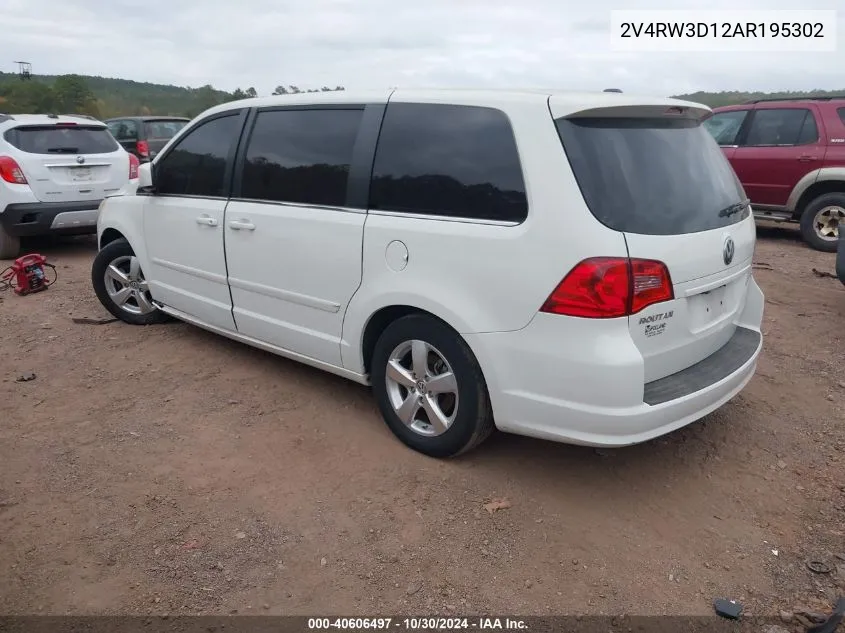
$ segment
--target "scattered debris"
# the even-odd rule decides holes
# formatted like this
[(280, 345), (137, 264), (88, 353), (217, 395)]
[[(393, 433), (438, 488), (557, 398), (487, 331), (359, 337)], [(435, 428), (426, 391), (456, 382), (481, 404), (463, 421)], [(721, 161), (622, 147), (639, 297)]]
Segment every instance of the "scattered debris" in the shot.
[(773, 270), (773, 268), (771, 264), (763, 262), (752, 263), (752, 268), (757, 269), (769, 270)]
[(533, 581), (529, 580), (525, 580), (525, 587), (526, 589), (530, 589), (533, 585)]
[(246, 534), (244, 532), (240, 531), (235, 533), (235, 538), (240, 540), (246, 538)]
[(36, 379), (36, 374), (31, 372), (30, 372), (23, 374), (16, 379), (16, 382), (26, 382), (31, 381)]
[(822, 561), (812, 560), (808, 560), (806, 563), (807, 568), (811, 571), (818, 574), (826, 574), (831, 572), (832, 570), (831, 566)]
[(488, 513), (492, 514), (497, 511), (511, 508), (511, 503), (508, 499), (503, 498), (499, 499), (494, 499), (487, 503), (483, 506)]
[(183, 548), (186, 549), (191, 550), (199, 548), (200, 546), (197, 540), (192, 540), (183, 544)]
[(320, 565), (321, 567), (325, 567), (327, 564), (327, 559), (324, 557), (322, 557), (320, 561)]
[(418, 581), (416, 581), (409, 584), (406, 590), (406, 595), (410, 596), (414, 595), (420, 591), (423, 585)]
[(837, 279), (837, 276), (835, 274), (825, 271), (820, 271), (816, 268), (812, 268), (812, 272), (818, 277), (823, 278), (828, 278)]
[(120, 319), (115, 318), (101, 319), (96, 319), (86, 318), (71, 318), (72, 322), (76, 324), (97, 325), (102, 325), (116, 322)]
[(779, 550), (777, 549), (772, 549), (771, 551), (773, 555), (777, 557), (779, 554)]
[(743, 608), (742, 604), (734, 600), (719, 598), (714, 601), (714, 607), (716, 614), (724, 618), (731, 619), (738, 619), (742, 612)]
[(779, 612), (779, 616), (782, 622), (787, 623), (791, 623), (794, 618), (793, 612), (789, 611), (782, 610)]
[(777, 462), (777, 467), (782, 470), (786, 468), (787, 467), (787, 463), (784, 460), (780, 459)]

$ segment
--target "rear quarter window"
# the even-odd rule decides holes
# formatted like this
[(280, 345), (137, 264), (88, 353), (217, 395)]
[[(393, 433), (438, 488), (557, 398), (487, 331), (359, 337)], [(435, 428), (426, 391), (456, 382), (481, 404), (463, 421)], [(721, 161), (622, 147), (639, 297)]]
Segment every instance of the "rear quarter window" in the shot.
[(70, 125), (48, 125), (46, 126), (23, 126), (10, 129), (4, 135), (5, 140), (18, 149), (24, 152), (36, 154), (95, 154), (115, 152), (120, 147), (106, 127), (100, 126)]
[(747, 205), (740, 211), (731, 214), (726, 210), (746, 199), (744, 191), (728, 161), (712, 136), (702, 125), (692, 119), (597, 117), (556, 119), (556, 126), (574, 174), (589, 209), (600, 222), (617, 231), (656, 235), (675, 235), (716, 229), (736, 223), (749, 216)]
[(374, 165), (370, 194), (371, 208), (409, 213), (471, 219), (522, 222), (527, 216), (528, 206), (520, 161), (513, 132), (507, 116), (500, 110), (484, 107), (437, 104), (396, 103), (388, 105), (380, 133)]

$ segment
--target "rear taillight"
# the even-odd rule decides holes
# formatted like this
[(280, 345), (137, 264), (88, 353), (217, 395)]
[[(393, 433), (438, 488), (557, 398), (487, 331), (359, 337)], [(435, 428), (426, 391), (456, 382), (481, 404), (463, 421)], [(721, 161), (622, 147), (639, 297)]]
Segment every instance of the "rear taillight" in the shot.
[(137, 150), (140, 155), (146, 158), (149, 157), (149, 146), (147, 141), (137, 141)]
[(583, 260), (571, 270), (552, 293), (541, 308), (541, 312), (587, 318), (614, 318), (634, 314), (652, 304), (673, 299), (674, 295), (669, 271), (661, 261), (608, 257), (597, 257)]
[(139, 161), (137, 157), (133, 154), (129, 154), (129, 179), (132, 180), (139, 178)]
[(6, 156), (0, 156), (0, 177), (6, 182), (14, 184), (27, 184), (27, 180), (18, 164), (13, 158)]

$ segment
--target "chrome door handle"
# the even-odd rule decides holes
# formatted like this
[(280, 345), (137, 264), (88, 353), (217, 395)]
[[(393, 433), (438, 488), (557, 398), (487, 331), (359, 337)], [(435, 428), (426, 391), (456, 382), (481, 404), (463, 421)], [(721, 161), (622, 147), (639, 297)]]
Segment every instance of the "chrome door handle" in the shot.
[(234, 230), (247, 230), (251, 231), (256, 229), (255, 225), (246, 220), (234, 221), (234, 220), (229, 222), (230, 228)]
[(209, 216), (204, 214), (196, 218), (197, 224), (211, 226), (213, 227), (218, 225), (218, 220)]

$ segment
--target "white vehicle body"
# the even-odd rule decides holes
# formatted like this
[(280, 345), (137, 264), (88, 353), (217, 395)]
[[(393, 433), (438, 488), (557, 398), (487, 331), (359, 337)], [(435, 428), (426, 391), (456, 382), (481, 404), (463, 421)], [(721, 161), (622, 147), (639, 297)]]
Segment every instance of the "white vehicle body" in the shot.
[(104, 198), (121, 193), (132, 177), (137, 178), (137, 163), (116, 143), (103, 123), (86, 117), (47, 115), (0, 115), (0, 257), (13, 257), (19, 246), (19, 238), (50, 233), (84, 234), (96, 232), (99, 205)]
[[(373, 94), (339, 93), (274, 96), (221, 105), (201, 115), (170, 141), (151, 166), (141, 166), (140, 193), (105, 200), (97, 227), (100, 249), (123, 237), (131, 247), (153, 306), (163, 312), (212, 331), (366, 384), (371, 383), (373, 350), (381, 333), (395, 320), (411, 313), (429, 316), (446, 325), (477, 360), (498, 430), (576, 444), (619, 447), (649, 440), (701, 418), (734, 397), (752, 377), (762, 345), (763, 296), (751, 273), (756, 229), (741, 188), (718, 148), (699, 124), (710, 114), (706, 106), (669, 99), (612, 94), (419, 90)], [(526, 208), (519, 218), (466, 214), (411, 211), (384, 203), (413, 185), (422, 195), (452, 188), (476, 206), (480, 190), (408, 169), (404, 180), (391, 172), (438, 152), (438, 148), (403, 141), (402, 121), (416, 121), (429, 111), (444, 139), (477, 125), (509, 125), (518, 158), (518, 175), (500, 176), (511, 163), (493, 165), (490, 178), (510, 183), (483, 193), (504, 210)], [(245, 193), (259, 173), (264, 191), (289, 178), (284, 156), (293, 155), (314, 111), (331, 112), (360, 108), (342, 204), (258, 199)], [(224, 185), (212, 195), (169, 195), (154, 189), (192, 170), (167, 164), (188, 164), (191, 133), (221, 117), (235, 136), (225, 153)], [(609, 181), (589, 184), (590, 162), (618, 155), (606, 171), (625, 185), (628, 170), (654, 176), (656, 185), (630, 182), (631, 198), (644, 213), (640, 230), (619, 230), (608, 224), (641, 221), (624, 204), (600, 199)], [(707, 135), (707, 169), (674, 174), (700, 155), (667, 148), (666, 155), (635, 156), (637, 143), (662, 145), (675, 134), (699, 135)], [(684, 186), (714, 192), (712, 200), (691, 190), (691, 205), (707, 205), (713, 216), (667, 206), (648, 191), (664, 186), (663, 197), (687, 195), (665, 183), (676, 177)], [(578, 142), (597, 134), (616, 149), (601, 156)], [(583, 291), (593, 307), (579, 306), (576, 269), (591, 287)], [(265, 147), (276, 132), (287, 149), (252, 150), (253, 143)], [(578, 264), (608, 257), (601, 275)], [(260, 127), (273, 118), (285, 121), (287, 132)], [(614, 288), (623, 290), (621, 313), (613, 313)], [(431, 160), (448, 162), (463, 145)], [(661, 224), (648, 216), (652, 209), (668, 218)], [(477, 175), (469, 161), (454, 168)], [(459, 115), (454, 130), (447, 127), (451, 114)], [(275, 160), (277, 172), (260, 171)], [(584, 316), (578, 310), (611, 310)], [(589, 205), (607, 207), (605, 217)], [(500, 155), (493, 146), (480, 155)], [(451, 106), (440, 114), (429, 106)]]

